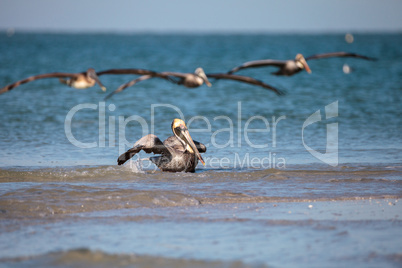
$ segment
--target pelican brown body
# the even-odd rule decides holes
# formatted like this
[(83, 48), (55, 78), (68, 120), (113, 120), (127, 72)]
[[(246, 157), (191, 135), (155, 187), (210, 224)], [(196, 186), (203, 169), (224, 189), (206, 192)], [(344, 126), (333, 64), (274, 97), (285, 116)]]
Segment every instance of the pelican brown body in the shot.
[(332, 52), (330, 53), (318, 54), (310, 56), (305, 58), (302, 54), (297, 54), (295, 60), (278, 60), (270, 59), (251, 61), (244, 63), (241, 65), (234, 68), (227, 73), (232, 74), (240, 70), (247, 68), (253, 68), (269, 66), (274, 66), (279, 68), (279, 70), (271, 74), (278, 75), (291, 76), (305, 69), (308, 73), (312, 73), (307, 63), (308, 60), (325, 58), (336, 57), (350, 57), (363, 59), (368, 60), (376, 60), (372, 58), (354, 53), (342, 52)]
[(118, 165), (122, 165), (136, 154), (142, 150), (148, 153), (160, 154), (160, 156), (150, 157), (149, 160), (155, 164), (160, 170), (168, 172), (194, 172), (199, 160), (205, 165), (204, 161), (200, 154), (206, 152), (206, 148), (205, 145), (196, 141), (193, 141), (183, 120), (178, 119), (174, 119), (171, 126), (174, 135), (169, 137), (163, 142), (156, 136), (152, 134), (149, 134), (143, 137), (135, 143), (133, 147), (119, 157), (117, 161)]

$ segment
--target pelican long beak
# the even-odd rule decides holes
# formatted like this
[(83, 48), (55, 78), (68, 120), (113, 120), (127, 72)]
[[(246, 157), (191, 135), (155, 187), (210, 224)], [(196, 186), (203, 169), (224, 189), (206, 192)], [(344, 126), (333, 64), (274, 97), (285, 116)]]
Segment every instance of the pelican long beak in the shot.
[(211, 87), (212, 86), (208, 79), (208, 78), (204, 71), (201, 67), (200, 67), (195, 70), (195, 74), (199, 76), (205, 83), (208, 87)]
[(202, 78), (207, 86), (210, 87), (212, 86), (208, 79), (206, 75), (205, 74), (200, 78)]
[(301, 62), (307, 72), (310, 73), (312, 72), (310, 68), (307, 63), (307, 62), (303, 56), (301, 56), (300, 62)]
[(107, 89), (106, 88), (101, 82), (95, 71), (96, 70), (90, 69), (88, 71), (88, 76), (93, 79), (94, 79), (97, 84), (99, 85), (103, 92), (105, 92)]
[(97, 76), (96, 75), (96, 79), (95, 77), (94, 79), (98, 85), (99, 85), (103, 92), (106, 92), (107, 89), (106, 88), (101, 82)]
[(187, 148), (186, 149), (192, 153), (196, 153), (195, 154), (202, 164), (205, 166), (205, 163), (202, 157), (192, 139), (187, 128), (184, 124), (180, 124), (179, 126), (174, 129), (174, 133), (181, 139), (185, 142)]

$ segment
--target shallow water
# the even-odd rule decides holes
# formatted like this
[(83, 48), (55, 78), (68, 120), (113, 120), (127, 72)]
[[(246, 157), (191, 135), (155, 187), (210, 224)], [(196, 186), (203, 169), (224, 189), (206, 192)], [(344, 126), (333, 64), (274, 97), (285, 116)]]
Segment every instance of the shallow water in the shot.
[[(306, 55), (332, 51), (351, 51), (378, 58), (376, 62), (353, 59), (326, 59), (309, 62), (313, 74), (302, 72), (292, 77), (276, 77), (269, 74), (273, 69), (265, 68), (245, 70), (238, 74), (251, 75), (288, 92), (283, 98), (261, 88), (230, 81), (211, 81), (213, 86), (188, 89), (155, 79), (143, 82), (116, 95), (109, 101), (103, 103), (104, 94), (96, 87), (86, 90), (76, 90), (60, 85), (56, 79), (40, 80), (26, 84), (0, 96), (0, 266), (9, 267), (41, 266), (94, 266), (185, 267), (313, 266), (400, 267), (402, 261), (401, 216), (402, 178), (401, 117), (402, 35), (355, 35), (355, 43), (347, 44), (343, 35), (91, 35), (17, 34), (11, 37), (0, 35), (0, 83), (4, 85), (34, 74), (57, 71), (76, 72), (92, 67), (99, 71), (111, 68), (146, 68), (161, 71), (191, 72), (200, 65), (208, 72), (224, 72), (245, 61), (266, 58), (290, 59), (300, 52)], [(171, 135), (170, 124), (174, 117), (185, 118), (193, 138), (207, 145), (207, 151), (203, 156), (207, 165), (198, 164), (195, 174), (160, 172), (141, 154), (123, 166), (116, 166), (116, 158), (142, 136), (151, 132), (163, 139)], [(134, 76), (101, 76), (109, 92)], [(311, 154), (323, 156), (329, 147), (339, 149), (327, 156), (337, 164), (332, 166)], [(328, 139), (327, 125), (338, 123), (338, 138)], [(318, 110), (322, 120), (303, 128), (303, 123)], [(344, 63), (352, 68), (350, 75), (342, 72)], [(94, 148), (82, 148), (76, 140)]]
[(149, 207), (193, 206), (228, 203), (292, 202), (302, 202), (367, 199), (399, 198), (401, 194), (402, 182), (400, 168), (389, 167), (385, 170), (366, 168), (345, 168), (329, 170), (305, 170), (301, 169), (285, 170), (278, 170), (274, 169), (250, 171), (218, 171), (210, 170), (200, 171), (195, 174), (181, 173), (145, 172), (137, 173), (129, 165), (114, 167), (109, 166), (86, 168), (53, 168), (29, 170), (0, 170), (1, 193), (3, 197), (0, 201), (4, 217), (20, 217), (39, 218), (56, 214), (71, 214), (83, 212), (103, 211), (120, 208), (125, 209)]
[(116, 267), (136, 266), (141, 267), (215, 267), (313, 266), (378, 266), (397, 267), (401, 264), (400, 239), (399, 233), (402, 227), (401, 190), (401, 168), (388, 166), (380, 168), (343, 166), (339, 168), (307, 170), (303, 167), (286, 170), (199, 170), (195, 174), (142, 171), (126, 166), (114, 166), (20, 169), (1, 169), (0, 174), (1, 189), (0, 194), (0, 257), (4, 267), (45, 266), (67, 267), (84, 265), (90, 267), (109, 266), (112, 261)]

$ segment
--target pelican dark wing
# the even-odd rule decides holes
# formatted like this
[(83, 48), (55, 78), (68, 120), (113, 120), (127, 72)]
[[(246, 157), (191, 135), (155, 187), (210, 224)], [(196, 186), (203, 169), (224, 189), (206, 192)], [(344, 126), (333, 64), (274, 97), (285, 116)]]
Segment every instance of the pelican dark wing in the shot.
[(252, 78), (253, 77), (243, 76), (230, 74), (220, 73), (216, 73), (212, 74), (206, 74), (209, 78), (233, 80), (250, 84), (259, 86), (269, 90), (273, 91), (278, 95), (282, 95), (286, 94), (282, 91), (259, 80)]
[(126, 152), (119, 156), (117, 161), (119, 166), (123, 164), (128, 160), (130, 159), (136, 154), (142, 150), (146, 152), (147, 153), (162, 154), (162, 155), (166, 154), (170, 154), (170, 152), (169, 151), (158, 137), (152, 134), (148, 134), (136, 142), (133, 147)]
[(0, 94), (2, 94), (11, 90), (23, 84), (40, 79), (51, 78), (75, 78), (81, 75), (85, 75), (86, 73), (87, 72), (77, 73), (68, 73), (57, 72), (53, 73), (50, 73), (35, 75), (13, 83), (6, 86), (1, 89), (0, 90)]
[(305, 58), (305, 60), (320, 59), (324, 58), (337, 57), (349, 57), (358, 58), (362, 59), (375, 61), (377, 59), (354, 53), (342, 52), (332, 52), (330, 53), (316, 54)]
[(116, 90), (112, 92), (103, 99), (106, 100), (113, 96), (113, 95), (122, 91), (129, 87), (133, 86), (134, 85), (139, 82), (153, 78), (156, 78), (154, 77), (165, 79), (169, 81), (174, 82), (169, 76), (162, 75), (157, 73), (158, 74), (152, 75), (144, 75), (137, 78), (119, 86)]
[(228, 74), (231, 74), (236, 72), (242, 69), (249, 68), (254, 68), (268, 66), (273, 66), (281, 68), (286, 65), (286, 63), (287, 61), (268, 59), (264, 59), (266, 60), (258, 60), (246, 62), (241, 65), (234, 68), (229, 71)]
[(200, 153), (205, 153), (207, 149), (205, 145), (197, 141), (193, 140), (193, 141), (196, 146), (196, 147)]
[(129, 74), (142, 75), (146, 75), (157, 74), (157, 72), (151, 70), (143, 69), (138, 69), (130, 68), (128, 69), (110, 69), (98, 72), (97, 73), (98, 76), (108, 74), (116, 74), (114, 75), (123, 74)]
[(140, 77), (122, 85), (114, 91), (107, 95), (104, 99), (105, 100), (106, 100), (113, 96), (113, 95), (122, 91), (128, 87), (132, 86), (141, 81), (149, 79), (153, 77), (152, 75), (144, 75)]

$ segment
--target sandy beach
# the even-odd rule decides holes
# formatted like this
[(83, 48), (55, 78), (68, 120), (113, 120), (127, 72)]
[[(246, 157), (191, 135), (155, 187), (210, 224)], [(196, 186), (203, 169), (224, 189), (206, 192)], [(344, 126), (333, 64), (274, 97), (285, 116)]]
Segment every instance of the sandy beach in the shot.
[[(268, 264), (275, 267), (294, 266), (318, 266), (331, 267), (347, 265), (358, 267), (373, 267), (384, 264), (388, 267), (398, 267), (402, 257), (400, 250), (400, 236), (396, 235), (402, 227), (401, 219), (402, 213), (400, 198), (389, 197), (381, 199), (369, 199), (322, 201), (258, 203), (228, 203), (209, 205), (179, 206), (104, 211), (89, 213), (79, 213), (72, 215), (57, 215), (34, 219), (3, 218), (1, 226), (1, 267), (44, 266), (66, 267), (70, 266), (105, 267), (113, 263), (113, 267), (189, 267), (264, 267)], [(25, 252), (25, 257), (19, 257), (21, 251)]]

